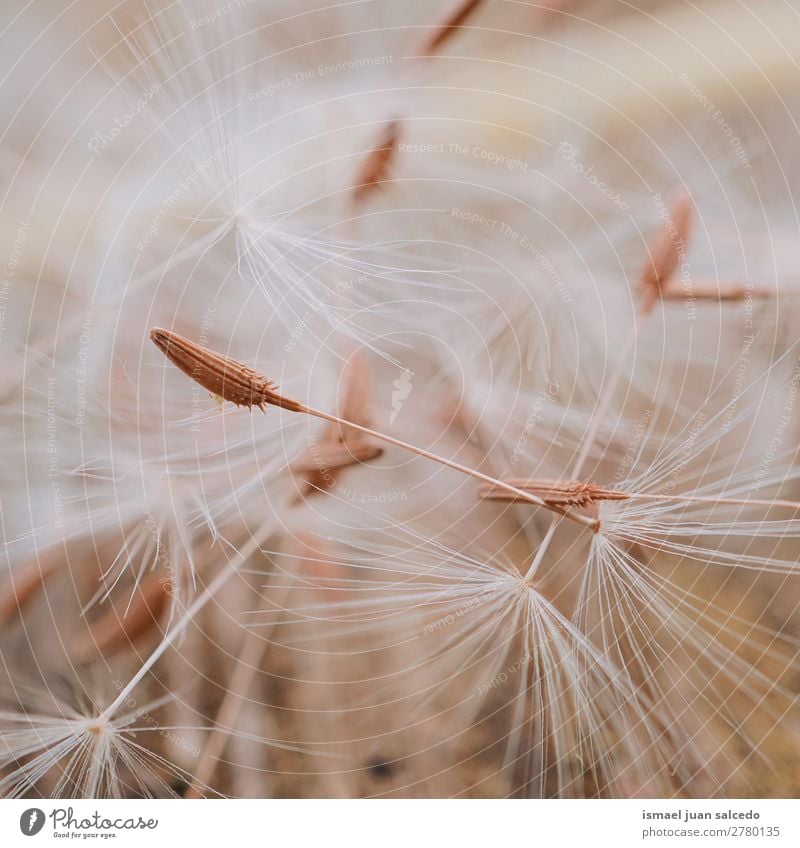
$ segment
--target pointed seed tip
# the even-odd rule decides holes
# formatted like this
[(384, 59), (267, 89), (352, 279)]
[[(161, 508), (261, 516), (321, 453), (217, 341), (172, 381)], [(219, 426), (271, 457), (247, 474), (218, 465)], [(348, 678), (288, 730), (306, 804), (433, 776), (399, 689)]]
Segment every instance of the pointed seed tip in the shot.
[(149, 337), (152, 342), (163, 351), (168, 341), (170, 333), (166, 330), (159, 327), (152, 327), (149, 333)]
[(298, 403), (279, 394), (276, 387), (264, 376), (233, 358), (214, 352), (176, 333), (156, 327), (151, 330), (150, 337), (166, 357), (185, 374), (212, 394), (239, 406), (264, 408), (265, 404), (276, 406), (295, 412), (303, 411), (303, 407)]

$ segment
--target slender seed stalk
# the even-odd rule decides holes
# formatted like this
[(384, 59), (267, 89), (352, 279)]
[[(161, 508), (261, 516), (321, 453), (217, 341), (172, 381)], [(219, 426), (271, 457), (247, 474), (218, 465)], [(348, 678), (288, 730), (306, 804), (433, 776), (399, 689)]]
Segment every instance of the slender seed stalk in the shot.
[(664, 303), (684, 302), (688, 300), (694, 301), (715, 303), (730, 302), (740, 302), (750, 300), (765, 300), (774, 298), (778, 292), (765, 286), (746, 285), (736, 282), (719, 282), (692, 279), (683, 286), (672, 285), (660, 291), (660, 300)]
[(763, 499), (735, 498), (721, 498), (687, 495), (678, 495), (668, 496), (653, 494), (628, 494), (629, 499), (634, 500), (665, 501), (689, 504), (696, 503), (700, 504), (753, 506), (776, 507), (785, 507), (791, 509), (800, 510), (800, 502), (780, 499), (773, 500)]
[(213, 394), (238, 405), (257, 406), (263, 410), (265, 405), (273, 405), (294, 412), (300, 412), (348, 428), (429, 459), (514, 495), (527, 502), (544, 507), (595, 532), (599, 530), (599, 521), (566, 508), (548, 503), (539, 497), (470, 467), (368, 427), (309, 406), (280, 395), (276, 386), (264, 377), (236, 360), (208, 350), (171, 331), (155, 328), (149, 333), (152, 340), (166, 356), (186, 374)]

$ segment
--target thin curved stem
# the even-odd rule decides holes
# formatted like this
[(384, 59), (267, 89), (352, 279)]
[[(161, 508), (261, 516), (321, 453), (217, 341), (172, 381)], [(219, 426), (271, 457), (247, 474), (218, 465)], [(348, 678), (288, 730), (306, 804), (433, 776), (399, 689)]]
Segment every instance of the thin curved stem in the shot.
[(302, 412), (340, 425), (349, 427), (372, 437), (402, 448), (418, 455), (432, 460), (508, 492), (518, 498), (545, 508), (596, 532), (599, 527), (599, 521), (566, 508), (548, 503), (541, 498), (496, 478), (470, 467), (383, 433), (302, 404), (297, 404)]

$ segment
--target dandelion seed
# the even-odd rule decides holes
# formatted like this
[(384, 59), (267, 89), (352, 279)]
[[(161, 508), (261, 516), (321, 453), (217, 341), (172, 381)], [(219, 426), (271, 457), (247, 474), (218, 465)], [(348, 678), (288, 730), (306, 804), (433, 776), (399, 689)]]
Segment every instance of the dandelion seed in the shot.
[[(267, 404), (313, 416), (354, 430), (417, 454), (504, 490), (526, 501), (543, 506), (595, 531), (598, 527), (598, 522), (555, 504), (550, 504), (533, 494), (521, 490), (479, 471), (382, 433), (281, 396), (267, 379), (238, 362), (209, 352), (188, 340), (166, 330), (154, 329), (151, 333), (151, 338), (159, 347), (182, 371), (205, 387), (219, 388), (215, 392), (239, 405), (263, 408)], [(225, 395), (225, 373), (233, 373), (237, 375), (230, 398)]]
[(641, 308), (643, 314), (647, 315), (658, 301), (662, 293), (668, 286), (673, 276), (683, 261), (686, 253), (693, 219), (693, 203), (687, 195), (682, 195), (673, 203), (663, 229), (650, 243), (648, 260), (640, 275), (639, 286), (643, 298)]
[(220, 397), (239, 406), (251, 407), (256, 405), (263, 411), (266, 404), (278, 406), (293, 411), (303, 411), (300, 405), (278, 394), (276, 386), (252, 369), (233, 359), (210, 351), (173, 332), (155, 327), (150, 334), (151, 339), (167, 358), (188, 376), (197, 382), (214, 397)]
[[(142, 8), (146, 21), (128, 28), (128, 3), (119, 5), (94, 54), (126, 98), (112, 134), (92, 137), (93, 167), (79, 186), (0, 148), (13, 241), (0, 298), (0, 335), (13, 360), (0, 386), (7, 432), (1, 517), (7, 567), (0, 590), (3, 662), (36, 669), (49, 690), (72, 661), (81, 663), (73, 697), (44, 705), (24, 692), (16, 669), (0, 685), (0, 726), (0, 794), (14, 796), (365, 795), (364, 768), (376, 778), (366, 792), (428, 795), (708, 797), (790, 792), (795, 760), (798, 541), (798, 366), (791, 317), (751, 302), (795, 291), (796, 218), (785, 195), (796, 128), (716, 35), (753, 27), (747, 4), (718, 4), (713, 21), (687, 4), (660, 3), (646, 16), (629, 4), (591, 3), (588, 23), (571, 13), (575, 0), (503, 4), (442, 0), (430, 22), (422, 4), (328, 4), (310, 11), (283, 0), (217, 15), (204, 0)], [(692, 207), (683, 194), (663, 214), (631, 301), (618, 271), (640, 237), (630, 209), (650, 205), (643, 192), (688, 176), (705, 209), (699, 258), (732, 265), (717, 278), (689, 274)], [(10, 123), (7, 142), (46, 161), (81, 162), (83, 114), (49, 101), (43, 85), (46, 127), (24, 109)], [(213, 328), (235, 327), (235, 345), (295, 369), (279, 389), (255, 369), (222, 354)], [(177, 309), (192, 341), (156, 328), (152, 340), (195, 384), (180, 391), (180, 377), (142, 357), (142, 338), (153, 323), (171, 327)], [(32, 4), (22, 29), (42, 25), (30, 55), (71, 61), (41, 4)], [(424, 461), (365, 468), (387, 444), (452, 468), (480, 484), (479, 495)], [(788, 55), (755, 38), (752, 65), (784, 81), (797, 71)], [(705, 42), (711, 60), (670, 81), (662, 69), (685, 66), (685, 31)], [(253, 633), (237, 617), (262, 570), (267, 580)], [(607, 84), (596, 67), (629, 71), (631, 44), (645, 87)], [(385, 359), (370, 375), (363, 359), (339, 355), (353, 336)], [(767, 3), (769, 32), (792, 31), (791, 4)], [(748, 92), (747, 103), (718, 88), (714, 61)], [(370, 393), (378, 379), (389, 434), (377, 431)], [(325, 421), (309, 451), (309, 422), (265, 409), (267, 405)], [(408, 388), (397, 359), (414, 375), (414, 407), (397, 414)], [(262, 746), (282, 747), (312, 759), (273, 762)], [(689, 301), (742, 307), (706, 311), (698, 324)], [(226, 400), (267, 415), (218, 414)], [(697, 107), (712, 92), (724, 126)], [(94, 694), (92, 673), (113, 680), (114, 693)], [(392, 192), (382, 214), (362, 215), (367, 203)], [(522, 44), (535, 44), (535, 68), (525, 68)], [(556, 20), (564, 25), (555, 40), (537, 37)], [(109, 85), (81, 67), (82, 86)], [(399, 156), (407, 136), (424, 155)], [(359, 478), (353, 489), (334, 484), (344, 472)], [(658, 119), (665, 96), (675, 122)], [(621, 114), (638, 132), (619, 132)]]
[[(516, 488), (536, 494), (548, 503), (569, 506), (583, 507), (593, 505), (600, 501), (613, 500), (626, 500), (631, 496), (627, 493), (601, 487), (591, 483), (572, 481), (525, 480), (520, 478), (507, 478), (505, 481)], [(509, 502), (519, 502), (517, 496), (491, 486), (484, 486), (479, 489), (479, 496), (485, 499)]]
[(52, 793), (54, 797), (119, 798), (133, 795), (175, 797), (168, 783), (175, 778), (184, 779), (187, 774), (138, 740), (143, 733), (170, 732), (148, 717), (156, 712), (163, 702), (145, 703), (110, 720), (97, 711), (79, 710), (67, 703), (58, 702), (50, 713), (0, 711), (0, 766), (6, 773), (0, 781), (0, 793), (7, 798), (23, 797), (56, 774)]
[[(643, 782), (663, 774), (667, 763), (688, 741), (679, 728), (665, 738), (647, 694), (639, 690), (624, 665), (602, 652), (541, 590), (526, 583), (513, 560), (480, 548), (467, 554), (440, 540), (427, 539), (407, 527), (337, 541), (346, 552), (339, 561), (360, 576), (352, 580), (346, 600), (333, 596), (305, 607), (293, 604), (293, 627), (311, 629), (321, 620), (330, 623), (323, 636), (328, 649), (352, 637), (368, 638), (371, 650), (379, 653), (385, 678), (412, 681), (403, 690), (400, 713), (404, 720), (419, 721), (428, 709), (446, 715), (449, 727), (473, 727), (485, 712), (506, 723), (504, 769), (516, 773), (513, 785), (522, 795), (584, 795), (586, 775), (590, 773), (598, 794), (615, 794), (625, 773)], [(397, 697), (387, 684), (368, 690), (373, 710)], [(390, 660), (389, 648), (397, 642), (399, 631), (409, 643), (409, 654)], [(304, 645), (316, 637), (297, 637), (291, 644)], [(640, 757), (642, 746), (649, 747), (648, 757)]]
[(389, 178), (390, 169), (396, 156), (400, 135), (400, 122), (391, 119), (383, 129), (377, 141), (376, 147), (366, 156), (359, 169), (357, 174), (353, 191), (353, 199), (356, 204), (362, 203)]
[(468, 20), (478, 9), (482, 4), (482, 0), (456, 0), (443, 16), (440, 22), (436, 24), (433, 32), (424, 41), (417, 52), (419, 56), (431, 56), (441, 51), (446, 45), (466, 24)]
[[(508, 478), (504, 481), (515, 488), (536, 494), (548, 503), (583, 507), (606, 501), (657, 501), (663, 504), (703, 504), (711, 506), (751, 506), (800, 510), (800, 502), (788, 500), (702, 496), (691, 494), (655, 494), (631, 492), (604, 488), (590, 482), (566, 481), (528, 480), (520, 478)], [(515, 495), (490, 485), (479, 488), (479, 497), (490, 500), (512, 502), (519, 502), (519, 498)]]

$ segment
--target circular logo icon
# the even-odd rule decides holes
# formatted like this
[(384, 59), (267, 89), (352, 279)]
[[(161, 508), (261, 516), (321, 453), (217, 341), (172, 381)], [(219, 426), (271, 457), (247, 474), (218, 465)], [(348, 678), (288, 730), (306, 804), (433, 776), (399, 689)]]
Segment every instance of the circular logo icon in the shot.
[(20, 818), (20, 828), (23, 834), (30, 836), (38, 834), (44, 826), (45, 820), (45, 814), (41, 809), (35, 808), (31, 808), (24, 811)]

